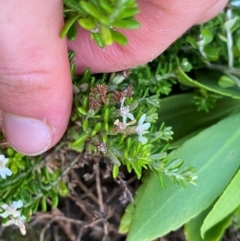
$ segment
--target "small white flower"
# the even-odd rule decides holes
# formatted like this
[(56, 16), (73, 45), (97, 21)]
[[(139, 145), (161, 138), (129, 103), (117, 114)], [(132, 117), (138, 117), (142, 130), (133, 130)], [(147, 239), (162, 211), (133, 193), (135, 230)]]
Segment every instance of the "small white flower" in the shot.
[(143, 121), (144, 122), (146, 118), (146, 114), (143, 114), (139, 120), (138, 125), (135, 130), (137, 133), (139, 137), (140, 138), (138, 138), (141, 143), (143, 144), (147, 143), (148, 139), (145, 137), (143, 137), (143, 134), (147, 134), (149, 131), (146, 130), (149, 129), (151, 125), (149, 124), (151, 123), (144, 123), (143, 125)]
[(0, 207), (5, 210), (5, 212), (0, 214), (1, 217), (5, 218), (9, 216), (11, 216), (15, 218), (20, 216), (21, 214), (21, 212), (16, 209), (23, 207), (21, 206), (23, 206), (23, 202), (20, 200), (16, 201), (13, 202), (13, 203), (9, 205), (5, 204), (4, 204)]
[(6, 223), (1, 225), (6, 226), (13, 225), (13, 224), (19, 227), (21, 234), (24, 235), (26, 234), (26, 229), (24, 223), (26, 219), (26, 217), (24, 216), (20, 216), (13, 218), (7, 221), (9, 222)]
[(129, 113), (129, 106), (124, 106), (123, 104), (125, 100), (125, 98), (122, 98), (121, 101), (120, 114), (123, 118), (123, 123), (126, 123), (127, 118), (132, 119), (130, 120), (134, 120), (134, 118), (133, 114)]
[(7, 165), (8, 159), (7, 157), (6, 159), (4, 155), (0, 155), (0, 175), (2, 179), (6, 179), (7, 176), (11, 176), (12, 174), (12, 172), (9, 168), (5, 167), (6, 163)]

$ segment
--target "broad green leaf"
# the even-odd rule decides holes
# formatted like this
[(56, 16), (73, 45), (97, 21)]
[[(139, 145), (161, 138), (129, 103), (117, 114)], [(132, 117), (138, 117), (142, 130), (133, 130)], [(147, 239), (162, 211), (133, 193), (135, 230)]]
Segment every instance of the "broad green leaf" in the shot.
[(202, 212), (196, 217), (192, 219), (185, 225), (184, 230), (186, 241), (219, 241), (223, 235), (226, 229), (226, 228), (230, 226), (232, 222), (233, 214), (229, 215), (206, 233), (204, 239), (201, 237), (200, 232), (201, 225), (203, 224), (203, 221), (209, 212), (211, 210), (212, 206), (206, 210)]
[(151, 173), (147, 173), (142, 179), (142, 183), (140, 187), (137, 189), (134, 198), (134, 205), (133, 203), (129, 203), (121, 220), (120, 226), (119, 229), (119, 233), (125, 234), (126, 233), (129, 231), (130, 224), (131, 224), (135, 207), (135, 205), (141, 198), (141, 194), (144, 193), (145, 187), (146, 189), (147, 184), (146, 180), (147, 180), (150, 174)]
[(144, 185), (144, 189), (139, 192), (139, 197), (129, 229), (129, 233), (127, 237), (127, 241), (144, 241), (153, 240), (168, 233), (172, 230), (175, 230), (205, 209), (220, 195), (236, 172), (239, 166), (240, 152), (239, 146), (240, 138), (240, 131), (239, 127), (240, 119), (240, 114), (227, 118), (205, 130), (183, 144), (176, 152), (174, 158), (182, 158), (186, 164), (196, 167), (198, 171), (198, 186), (186, 189), (172, 183), (169, 179), (165, 178), (166, 188), (166, 192), (162, 189), (157, 175), (151, 174)]
[[(202, 237), (204, 237), (206, 232), (234, 211), (240, 204), (240, 191), (239, 187), (240, 179), (240, 171), (238, 171), (238, 172), (227, 187), (223, 193), (217, 201), (214, 206), (210, 213), (207, 216), (201, 228), (201, 233)], [(235, 152), (233, 151), (231, 156), (229, 156), (230, 159), (234, 158)]]
[(218, 121), (226, 117), (232, 113), (240, 113), (240, 101), (225, 97), (217, 101), (214, 108), (208, 113), (201, 111), (197, 111), (196, 106), (191, 102), (194, 94), (183, 94), (179, 95), (176, 95), (162, 99), (161, 102), (161, 107), (158, 112), (159, 116), (158, 122), (159, 126), (163, 121), (168, 126), (172, 126), (174, 133), (173, 137), (175, 141), (184, 138), (185, 136), (195, 134), (201, 130), (214, 124)]
[(179, 68), (178, 67), (178, 72), (177, 77), (178, 75), (178, 81), (184, 85), (191, 87), (202, 88), (209, 91), (225, 96), (231, 97), (236, 99), (240, 99), (240, 91), (238, 87), (234, 87), (225, 89), (221, 88), (218, 84), (218, 80), (220, 76), (214, 73), (213, 72), (213, 71), (206, 73), (208, 74), (200, 77), (199, 77), (197, 81), (192, 79), (188, 76)]

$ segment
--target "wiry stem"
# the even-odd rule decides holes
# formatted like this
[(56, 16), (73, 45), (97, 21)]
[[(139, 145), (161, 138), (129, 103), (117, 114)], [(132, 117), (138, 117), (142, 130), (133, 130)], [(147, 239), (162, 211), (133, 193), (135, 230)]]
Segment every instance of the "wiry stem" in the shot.
[[(234, 57), (232, 49), (233, 45), (233, 39), (231, 29), (232, 28), (228, 29), (226, 28), (227, 37), (227, 41), (228, 57), (228, 66), (231, 68), (233, 68), (234, 64)], [(232, 18), (232, 10), (229, 8), (226, 13), (226, 16), (227, 20), (233, 19)]]

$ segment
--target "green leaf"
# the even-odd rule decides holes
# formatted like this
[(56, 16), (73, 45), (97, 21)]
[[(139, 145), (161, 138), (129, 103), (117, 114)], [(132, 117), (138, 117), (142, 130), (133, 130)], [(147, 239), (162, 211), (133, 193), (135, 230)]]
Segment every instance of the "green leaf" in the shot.
[(112, 8), (107, 0), (102, 0), (98, 2), (100, 3), (99, 4), (103, 10), (105, 10), (108, 14), (112, 14), (113, 12), (113, 8)]
[(141, 11), (137, 8), (127, 8), (129, 9), (124, 9), (124, 11), (123, 11), (119, 14), (118, 15), (118, 19), (122, 19), (132, 17)]
[(54, 190), (50, 190), (49, 195), (50, 193), (52, 204), (52, 208), (56, 208), (58, 206), (59, 200), (58, 194), (56, 190), (52, 189)]
[(210, 230), (208, 231), (203, 239), (200, 234), (200, 229), (203, 222), (203, 221), (209, 212), (211, 210), (212, 206), (206, 210), (202, 212), (196, 217), (192, 219), (186, 224), (184, 228), (184, 232), (186, 237), (186, 241), (219, 241), (223, 235), (226, 229), (226, 228), (230, 226), (232, 222), (233, 214), (229, 215)]
[(99, 19), (103, 16), (102, 15), (98, 9), (92, 4), (86, 1), (80, 1), (79, 3), (83, 10), (87, 12), (88, 14), (97, 19)]
[[(238, 171), (238, 172), (227, 187), (223, 193), (217, 201), (214, 206), (210, 213), (207, 216), (201, 228), (201, 233), (202, 237), (204, 237), (206, 232), (210, 229), (215, 225), (232, 213), (233, 213), (236, 208), (240, 205), (240, 191), (239, 187), (240, 179), (240, 171)], [(236, 152), (232, 151), (232, 156), (229, 156), (229, 160), (233, 159)]]
[(204, 42), (204, 45), (206, 45), (212, 42), (213, 38), (213, 34), (212, 33), (209, 29), (205, 28), (203, 28), (201, 32), (202, 37)]
[(128, 232), (130, 224), (131, 224), (133, 214), (134, 210), (134, 204), (132, 203), (130, 203), (125, 211), (124, 216), (122, 217), (119, 229), (119, 233), (123, 234)]
[(236, 85), (235, 81), (231, 78), (225, 75), (224, 75), (222, 76), (221, 76), (218, 82), (218, 85), (223, 88), (227, 88), (232, 87)]
[(208, 60), (213, 61), (217, 61), (219, 57), (219, 51), (217, 47), (209, 45), (208, 45), (204, 47), (204, 51), (207, 56)]
[(96, 33), (91, 33), (92, 38), (95, 40), (99, 47), (104, 48), (105, 44), (101, 35), (102, 34)]
[[(79, 17), (79, 15), (77, 14), (75, 14), (71, 16), (64, 25), (60, 33), (60, 38), (61, 38), (65, 37), (72, 26)], [(74, 29), (70, 30), (73, 31), (73, 30)]]
[(240, 113), (240, 101), (225, 97), (217, 101), (214, 108), (208, 113), (202, 112), (197, 111), (196, 107), (192, 102), (193, 94), (182, 94), (168, 97), (161, 100), (161, 107), (158, 113), (159, 118), (158, 121), (158, 126), (164, 121), (168, 126), (172, 126), (174, 133), (173, 137), (177, 145), (176, 140), (179, 140), (180, 145), (184, 141), (184, 137), (187, 136), (186, 139), (189, 139), (189, 135), (194, 135), (202, 129), (214, 124), (218, 121), (234, 113)]
[(106, 45), (111, 45), (113, 42), (111, 31), (108, 27), (102, 25), (100, 28), (101, 30), (103, 41), (104, 41)]
[(74, 22), (69, 29), (67, 33), (67, 36), (68, 40), (72, 41), (76, 38), (77, 34), (77, 26), (76, 22)]
[(74, 10), (79, 14), (83, 15), (84, 13), (84, 12), (80, 6), (79, 5), (77, 1), (75, 0), (63, 0), (64, 4), (71, 9)]
[(17, 167), (16, 163), (12, 163), (10, 167), (10, 168), (13, 173), (13, 174), (17, 174), (18, 172), (18, 165)]
[(129, 229), (129, 233), (127, 237), (127, 241), (140, 241), (153, 240), (168, 233), (172, 230), (175, 230), (205, 209), (220, 195), (235, 173), (239, 166), (240, 152), (239, 148), (240, 136), (239, 121), (240, 123), (240, 114), (225, 119), (213, 126), (203, 131), (199, 134), (186, 142), (176, 151), (174, 158), (182, 158), (186, 164), (196, 167), (198, 171), (198, 186), (187, 189), (184, 189), (176, 185), (172, 185), (171, 181), (164, 177), (166, 185), (166, 192), (161, 188), (157, 174), (151, 174), (145, 183), (144, 187), (138, 195), (141, 197), (136, 202), (136, 206), (131, 224)]
[(65, 197), (69, 192), (69, 190), (67, 186), (63, 181), (59, 181), (58, 186), (58, 191), (60, 196)]
[(132, 29), (136, 29), (140, 27), (140, 23), (136, 22), (138, 21), (132, 20), (116, 20), (112, 25), (113, 27), (120, 28)]
[(15, 163), (19, 169), (24, 170), (26, 168), (26, 164), (24, 160), (19, 160), (15, 162)]
[(92, 29), (96, 28), (96, 24), (93, 19), (89, 18), (80, 18), (78, 21), (79, 25), (83, 28), (87, 30), (94, 30)]
[(128, 44), (128, 40), (127, 39), (124, 35), (119, 32), (111, 30), (112, 36), (113, 41), (121, 45), (126, 45)]
[(202, 88), (211, 92), (216, 93), (220, 95), (227, 96), (237, 99), (240, 99), (240, 91), (238, 87), (234, 87), (225, 89), (221, 88), (218, 84), (218, 80), (221, 75), (221, 73), (217, 74), (208, 72), (208, 75), (201, 75), (198, 79), (198, 81), (192, 79), (185, 73), (179, 68), (178, 69), (178, 74), (177, 72), (178, 80), (179, 82), (184, 85), (191, 87)]
[(46, 196), (42, 196), (41, 201), (41, 207), (43, 212), (46, 212), (47, 210), (47, 205)]
[(190, 43), (192, 46), (193, 47), (196, 49), (198, 49), (198, 46), (195, 39), (193, 37), (189, 36), (186, 38), (186, 41)]
[(240, 37), (238, 37), (237, 40), (236, 45), (238, 50), (240, 51)]

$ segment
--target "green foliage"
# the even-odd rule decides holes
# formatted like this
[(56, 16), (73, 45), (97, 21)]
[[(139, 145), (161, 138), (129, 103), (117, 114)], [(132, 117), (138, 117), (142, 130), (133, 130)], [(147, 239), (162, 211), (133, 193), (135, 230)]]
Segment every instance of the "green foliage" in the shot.
[(205, 233), (213, 227), (219, 222), (221, 221), (229, 215), (231, 215), (240, 205), (240, 196), (239, 187), (240, 175), (240, 171), (238, 171), (238, 172), (224, 191), (217, 201), (212, 209), (208, 214), (204, 220), (203, 224), (201, 227), (201, 235), (204, 239)]
[(61, 38), (67, 35), (69, 40), (74, 40), (77, 34), (77, 25), (89, 31), (92, 37), (100, 47), (113, 44), (114, 42), (125, 46), (128, 42), (127, 38), (117, 29), (135, 29), (140, 27), (140, 24), (133, 17), (139, 12), (136, 1), (130, 0), (117, 0), (113, 1), (109, 0), (104, 0), (100, 1), (90, 0), (89, 1), (83, 0), (78, 1), (76, 0), (63, 0), (64, 4), (64, 12), (66, 21), (64, 26), (60, 34)]
[[(184, 159), (186, 163), (197, 168), (199, 180), (197, 186), (186, 190), (173, 185), (166, 179), (166, 191), (163, 191), (159, 185), (159, 179), (155, 174), (151, 174), (140, 188), (137, 193), (135, 201), (135, 208), (132, 217), (127, 217), (131, 220), (127, 241), (153, 240), (158, 237), (166, 234), (172, 230), (175, 230), (205, 209), (220, 195), (234, 175), (236, 170), (239, 166), (239, 161), (240, 155), (238, 148), (240, 137), (240, 132), (238, 126), (240, 119), (240, 114), (225, 119), (200, 133), (194, 137), (185, 142), (181, 147), (177, 149), (175, 156)], [(221, 181), (217, 181), (221, 176)]]
[[(19, 209), (21, 212), (21, 217), (27, 218), (25, 219), (30, 221), (30, 217), (39, 210), (39, 205), (41, 205), (42, 209), (46, 211), (49, 206), (46, 201), (49, 197), (51, 201), (51, 207), (53, 208), (57, 207), (59, 197), (58, 193), (63, 196), (67, 194), (67, 188), (65, 184), (61, 181), (63, 175), (65, 175), (69, 169), (68, 167), (65, 172), (61, 172), (58, 168), (52, 169), (45, 160), (38, 159), (31, 159), (19, 153), (16, 153), (13, 149), (9, 148), (5, 151), (9, 158), (8, 164), (11, 169), (13, 174), (5, 180), (1, 178), (0, 181), (0, 192), (1, 196), (0, 200), (0, 204), (5, 204), (10, 205), (12, 202), (20, 200), (23, 202), (23, 206)], [(4, 218), (4, 223), (13, 221), (11, 216)], [(21, 233), (22, 231), (20, 227)]]
[[(79, 152), (86, 150), (92, 153), (99, 153), (109, 158), (113, 166), (113, 176), (115, 179), (118, 175), (120, 165), (125, 165), (128, 172), (134, 171), (140, 180), (144, 169), (149, 169), (155, 172), (162, 181), (162, 174), (167, 176), (177, 183), (187, 187), (191, 184), (195, 185), (195, 182), (197, 178), (196, 171), (193, 167), (185, 166), (182, 159), (171, 159), (173, 153), (167, 154), (168, 147), (173, 135), (172, 128), (165, 126), (163, 122), (159, 127), (153, 124), (157, 122), (158, 116), (157, 111), (159, 107), (159, 97), (156, 95), (152, 96), (151, 86), (155, 83), (149, 84), (150, 89), (146, 89), (144, 80), (139, 83), (132, 81), (135, 77), (136, 73), (131, 74), (126, 78), (132, 85), (125, 81), (122, 74), (112, 74), (107, 80), (106, 78), (97, 80), (89, 75), (87, 70), (82, 78), (75, 78), (74, 84), (81, 90), (75, 97), (76, 112), (71, 120), (82, 123), (80, 129), (78, 126), (78, 134), (74, 134), (74, 140), (70, 147)], [(76, 133), (75, 127), (72, 132)], [(164, 181), (162, 185), (164, 188)]]
[(200, 234), (200, 230), (204, 220), (209, 212), (211, 210), (212, 206), (211, 207), (206, 210), (205, 210), (195, 217), (188, 222), (185, 226), (184, 232), (186, 237), (186, 241), (219, 241), (222, 237), (224, 233), (225, 230), (231, 225), (233, 217), (233, 214), (231, 214), (219, 222), (213, 227), (208, 231), (203, 239)]

